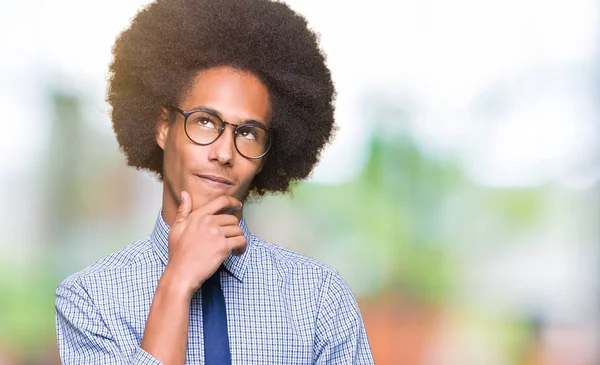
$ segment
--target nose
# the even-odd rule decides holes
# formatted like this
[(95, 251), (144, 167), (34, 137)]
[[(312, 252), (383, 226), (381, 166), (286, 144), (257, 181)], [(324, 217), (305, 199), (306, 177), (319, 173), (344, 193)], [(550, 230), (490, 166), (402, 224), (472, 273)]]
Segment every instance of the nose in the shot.
[(212, 161), (216, 161), (222, 165), (232, 165), (233, 163), (235, 153), (234, 136), (233, 131), (228, 129), (228, 127), (235, 129), (235, 127), (227, 124), (225, 124), (225, 128), (217, 140), (207, 147), (211, 148), (209, 155), (209, 159)]

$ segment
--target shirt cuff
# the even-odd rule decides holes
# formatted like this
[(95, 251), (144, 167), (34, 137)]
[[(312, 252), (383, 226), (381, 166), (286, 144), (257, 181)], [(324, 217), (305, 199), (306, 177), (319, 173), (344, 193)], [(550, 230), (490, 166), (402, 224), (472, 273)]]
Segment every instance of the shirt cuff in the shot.
[(138, 347), (132, 361), (132, 365), (163, 365), (161, 361), (158, 360), (144, 350), (142, 348)]

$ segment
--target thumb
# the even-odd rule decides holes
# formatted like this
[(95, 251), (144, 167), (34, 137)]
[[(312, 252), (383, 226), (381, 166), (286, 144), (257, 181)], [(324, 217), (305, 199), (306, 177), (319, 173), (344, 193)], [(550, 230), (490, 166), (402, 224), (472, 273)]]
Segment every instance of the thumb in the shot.
[(182, 191), (180, 204), (176, 214), (174, 223), (176, 224), (179, 223), (183, 222), (189, 215), (191, 211), (192, 207), (191, 197), (190, 196), (186, 191)]

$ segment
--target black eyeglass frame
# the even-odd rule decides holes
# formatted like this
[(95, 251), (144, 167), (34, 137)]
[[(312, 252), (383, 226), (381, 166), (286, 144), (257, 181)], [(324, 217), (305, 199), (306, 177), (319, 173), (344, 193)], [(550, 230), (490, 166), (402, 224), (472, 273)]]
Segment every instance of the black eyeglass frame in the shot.
[[(265, 156), (269, 151), (272, 145), (270, 133), (268, 129), (255, 123), (235, 124), (225, 121), (211, 110), (205, 109), (198, 109), (186, 111), (171, 105), (166, 105), (165, 108), (178, 113), (184, 117), (184, 131), (189, 140), (198, 145), (205, 146), (210, 145), (220, 138), (224, 131), (227, 124), (234, 127), (234, 145), (238, 153), (242, 156), (249, 159), (259, 159)], [(201, 112), (209, 114), (219, 120), (222, 124), (215, 139), (207, 143), (200, 143), (191, 138), (187, 130), (187, 119), (195, 112)], [(240, 151), (237, 145), (237, 141), (236, 137), (241, 129), (245, 127), (253, 127), (261, 129), (266, 132), (266, 137), (268, 142), (263, 153), (256, 157), (251, 157), (247, 156)]]

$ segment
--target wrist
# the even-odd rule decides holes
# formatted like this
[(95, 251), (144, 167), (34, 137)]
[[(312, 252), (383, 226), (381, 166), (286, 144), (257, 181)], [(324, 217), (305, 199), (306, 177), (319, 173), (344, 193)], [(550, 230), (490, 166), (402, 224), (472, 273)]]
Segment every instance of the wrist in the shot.
[(182, 277), (172, 270), (167, 267), (163, 273), (158, 283), (157, 287), (156, 292), (162, 292), (167, 293), (169, 297), (173, 298), (181, 298), (190, 301), (193, 295), (196, 290), (193, 286), (188, 284)]

